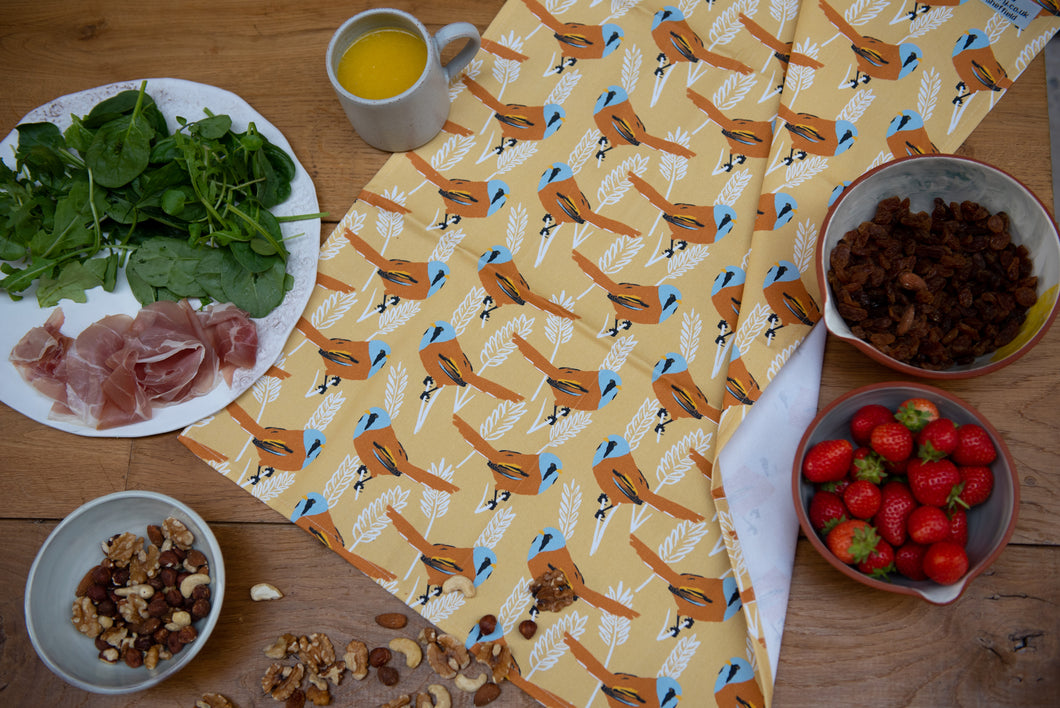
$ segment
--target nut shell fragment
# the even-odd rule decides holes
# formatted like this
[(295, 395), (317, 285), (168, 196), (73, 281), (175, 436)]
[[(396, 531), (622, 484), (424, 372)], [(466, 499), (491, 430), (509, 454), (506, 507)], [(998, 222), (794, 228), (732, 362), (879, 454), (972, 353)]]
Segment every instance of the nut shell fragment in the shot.
[(255, 601), (263, 601), (280, 599), (285, 596), (278, 588), (268, 583), (258, 583), (251, 587), (250, 592), (251, 599)]

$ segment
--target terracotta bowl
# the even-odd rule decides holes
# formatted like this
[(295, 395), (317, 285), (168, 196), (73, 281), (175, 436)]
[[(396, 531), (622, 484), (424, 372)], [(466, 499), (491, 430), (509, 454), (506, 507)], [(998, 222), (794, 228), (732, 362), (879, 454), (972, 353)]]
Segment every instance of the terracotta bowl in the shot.
[[(1010, 364), (1031, 349), (1044, 335), (1057, 313), (1060, 276), (1060, 235), (1048, 211), (1030, 190), (1006, 172), (976, 160), (952, 155), (924, 155), (895, 160), (869, 171), (850, 184), (832, 204), (826, 216), (817, 245), (817, 280), (823, 300), (823, 317), (827, 328), (834, 335), (852, 344), (877, 362), (906, 375), (935, 379), (968, 378), (984, 374)], [(845, 234), (872, 218), (880, 201), (891, 196), (910, 199), (910, 210), (932, 212), (934, 198), (939, 197), (948, 202), (970, 200), (979, 203), (993, 213), (1004, 210), (1010, 215), (1012, 241), (1029, 249), (1038, 281), (1038, 301), (1031, 308), (1016, 338), (1004, 347), (977, 358), (974, 362), (936, 371), (920, 368), (894, 359), (854, 335), (836, 309), (834, 295), (827, 280), (831, 251)]]
[[(817, 551), (834, 567), (857, 582), (882, 591), (917, 596), (933, 604), (947, 604), (956, 600), (974, 578), (985, 570), (1000, 554), (1010, 539), (1016, 524), (1019, 501), (1019, 481), (1010, 452), (997, 430), (970, 405), (953, 395), (929, 385), (913, 382), (887, 382), (858, 388), (838, 398), (819, 413), (806, 430), (796, 451), (793, 467), (792, 486), (796, 512), (803, 532)], [(803, 457), (814, 444), (827, 439), (850, 438), (849, 421), (857, 409), (868, 404), (880, 404), (894, 410), (904, 401), (913, 397), (924, 397), (936, 403), (942, 417), (949, 418), (959, 425), (976, 423), (987, 431), (997, 451), (997, 458), (991, 466), (995, 479), (993, 491), (987, 501), (968, 510), (969, 537), (967, 547), (969, 567), (965, 575), (954, 585), (941, 585), (929, 580), (914, 581), (895, 574), (887, 581), (870, 577), (845, 564), (834, 556), (809, 522), (808, 506), (815, 487), (801, 475)]]
[[(148, 491), (125, 491), (94, 499), (72, 512), (53, 530), (40, 549), (30, 569), (26, 585), (24, 606), (27, 630), (35, 651), (51, 671), (73, 686), (98, 694), (121, 694), (135, 692), (162, 682), (190, 663), (208, 639), (220, 615), (225, 584), (224, 564), (217, 540), (205, 521), (188, 506), (168, 496)], [(71, 622), (71, 612), (77, 586), (86, 573), (104, 559), (100, 544), (112, 536), (127, 531), (146, 537), (146, 525), (159, 524), (170, 515), (182, 521), (194, 535), (193, 547), (205, 553), (210, 569), (211, 612), (195, 624), (198, 637), (168, 660), (160, 661), (155, 669), (131, 668), (121, 661), (112, 665), (102, 661), (92, 639), (80, 633)]]

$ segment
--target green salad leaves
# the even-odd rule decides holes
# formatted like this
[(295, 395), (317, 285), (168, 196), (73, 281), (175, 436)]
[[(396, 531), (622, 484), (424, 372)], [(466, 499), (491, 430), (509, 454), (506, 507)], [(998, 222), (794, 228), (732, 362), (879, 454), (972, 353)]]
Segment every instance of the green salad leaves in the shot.
[[(289, 198), (296, 167), (290, 156), (259, 133), (252, 122), (242, 134), (232, 131), (230, 116), (211, 114), (194, 122), (178, 116), (178, 129), (171, 134), (144, 81), (138, 90), (124, 91), (95, 105), (86, 116), (75, 116), (65, 133), (48, 122), (19, 125), (15, 170), (0, 161), (0, 287), (16, 300), (35, 282), (38, 305), (49, 308), (63, 298), (86, 303), (86, 291), (96, 287), (113, 290), (121, 268), (140, 304), (191, 297), (233, 303), (254, 317), (264, 317), (278, 305), (294, 282), (286, 270), (287, 253), (278, 218), (268, 210)], [(296, 220), (322, 216), (311, 214), (284, 218)]]

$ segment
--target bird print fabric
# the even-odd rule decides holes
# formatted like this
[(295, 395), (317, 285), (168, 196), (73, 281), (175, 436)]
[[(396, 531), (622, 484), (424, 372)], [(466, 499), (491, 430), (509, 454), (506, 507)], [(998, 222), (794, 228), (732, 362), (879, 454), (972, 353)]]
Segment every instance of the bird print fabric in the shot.
[[(791, 495), (766, 489), (754, 500), (729, 498), (720, 452), (821, 315), (813, 255), (827, 207), (861, 173), (896, 157), (955, 151), (1060, 25), (1056, 12), (1043, 11), (1022, 33), (979, 1), (927, 3), (850, 0), (509, 0), (484, 36), (483, 48), (449, 89), (453, 105), (444, 132), (417, 150), (392, 156), (325, 236), (313, 295), (275, 366), (231, 406), (185, 430), (179, 439), (195, 454), (462, 642), (483, 615), (491, 612), (520, 669), (511, 680), (548, 706), (769, 706), (777, 653), (768, 628), (783, 625), (783, 603), (765, 601), (760, 589), (775, 581), (752, 573), (747, 557), (770, 540), (737, 530), (739, 508), (773, 514)], [(561, 572), (574, 600), (558, 611), (539, 611), (529, 585), (545, 571)], [(441, 589), (457, 575), (477, 589), (474, 598)], [(528, 641), (515, 628), (532, 615), (541, 629)]]

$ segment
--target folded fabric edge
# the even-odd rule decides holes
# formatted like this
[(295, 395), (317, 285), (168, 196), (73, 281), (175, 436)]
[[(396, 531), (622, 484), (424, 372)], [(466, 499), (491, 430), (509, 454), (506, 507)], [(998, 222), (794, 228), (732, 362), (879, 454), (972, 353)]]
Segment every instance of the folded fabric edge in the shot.
[[(746, 418), (718, 455), (718, 473), (721, 477), (721, 488), (715, 491), (720, 505), (727, 507), (734, 533), (724, 539), (734, 570), (744, 568), (753, 589), (753, 603), (745, 603), (749, 627), (757, 627), (770, 665), (769, 685), (763, 687), (769, 704), (776, 675), (793, 567), (798, 525), (790, 490), (791, 467), (799, 440), (817, 411), (826, 329), (819, 321), (748, 413)], [(767, 434), (771, 444), (763, 448), (761, 442)], [(752, 607), (757, 609), (757, 618), (750, 615)]]

